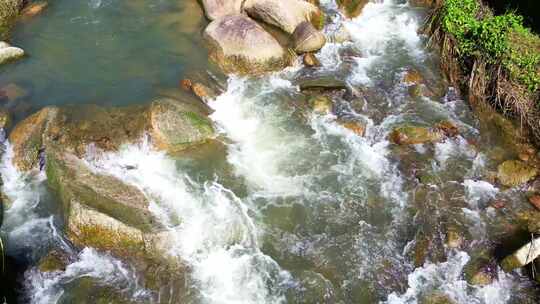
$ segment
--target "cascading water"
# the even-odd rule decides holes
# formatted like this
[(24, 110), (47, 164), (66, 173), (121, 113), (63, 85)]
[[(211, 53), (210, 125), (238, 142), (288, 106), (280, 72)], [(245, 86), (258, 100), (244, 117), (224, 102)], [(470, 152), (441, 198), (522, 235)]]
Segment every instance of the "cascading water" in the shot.
[[(351, 35), (351, 41), (328, 44), (318, 53), (322, 64), (316, 73), (332, 76), (344, 82), (354, 96), (354, 100), (339, 95), (331, 96), (335, 114), (317, 114), (301, 108), (307, 100), (294, 81), (310, 73), (298, 66), (258, 78), (230, 76), (226, 92), (208, 103), (214, 111), (211, 116), (227, 149), (227, 161), (234, 173), (203, 177), (195, 175), (186, 163), (154, 150), (146, 139), (113, 152), (105, 153), (89, 148), (84, 163), (95, 173), (110, 175), (139, 189), (150, 202), (150, 210), (167, 230), (169, 249), (166, 254), (188, 265), (186, 303), (422, 303), (429, 295), (442, 294), (457, 303), (512, 303), (512, 294), (522, 288), (519, 274), (506, 274), (498, 269), (492, 282), (480, 287), (469, 285), (462, 275), (474, 246), (482, 246), (488, 237), (487, 225), (497, 217), (487, 203), (505, 192), (479, 177), (491, 164), (486, 154), (466, 140), (479, 134), (469, 109), (451, 88), (441, 97), (412, 97), (403, 79), (408, 69), (420, 70), (440, 83), (440, 73), (418, 30), (424, 13), (411, 7), (404, 1), (389, 0), (369, 2), (359, 17), (348, 21), (338, 13), (334, 1), (326, 0), (320, 2), (332, 20), (324, 30), (330, 35), (343, 26)], [(38, 252), (57, 246), (69, 252), (71, 259), (65, 270), (44, 274), (35, 266), (25, 272), (26, 288), (31, 303), (66, 303), (73, 283), (82, 278), (91, 278), (118, 289), (134, 302), (148, 302), (151, 298), (129, 266), (104, 253), (88, 248), (76, 253), (63, 239), (58, 218), (48, 215), (44, 174), (21, 175), (11, 163), (12, 153), (8, 143), (0, 169), (4, 181), (3, 190), (12, 202), (3, 227), (13, 251), (31, 252), (30, 260), (39, 258)], [(442, 120), (450, 120), (464, 130), (461, 135), (433, 145), (417, 145), (405, 152), (389, 142), (388, 135), (396, 125), (408, 123), (430, 126)], [(435, 243), (448, 218), (465, 228), (471, 239), (469, 247), (456, 250), (441, 244), (443, 259), (429, 256), (415, 266), (419, 236), (431, 232), (436, 236), (428, 242)], [(343, 120), (362, 123), (366, 129), (363, 137), (342, 125)], [(426, 172), (421, 185), (411, 172), (421, 169)], [(224, 187), (232, 180), (243, 185), (237, 189)], [(90, 1), (92, 7), (99, 8), (102, 1)], [(422, 162), (407, 161), (411, 155)]]

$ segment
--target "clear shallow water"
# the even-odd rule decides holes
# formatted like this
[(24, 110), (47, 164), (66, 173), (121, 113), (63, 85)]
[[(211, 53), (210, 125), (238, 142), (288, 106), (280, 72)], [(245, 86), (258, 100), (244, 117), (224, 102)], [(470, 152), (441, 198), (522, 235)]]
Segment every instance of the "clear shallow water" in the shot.
[[(452, 97), (412, 98), (402, 80), (406, 69), (417, 68), (436, 85), (440, 79), (435, 57), (426, 51), (423, 38), (417, 34), (423, 15), (405, 4), (387, 0), (368, 4), (360, 17), (351, 21), (342, 20), (331, 1), (321, 1), (334, 20), (327, 27), (328, 32), (343, 23), (352, 33), (354, 41), (342, 44), (329, 44), (319, 53), (324, 66), (320, 71), (349, 82), (355, 88), (371, 92), (364, 101), (348, 101), (337, 96), (333, 99), (337, 115), (317, 115), (305, 111), (299, 115), (297, 105), (306, 102), (306, 98), (293, 83), (305, 71), (298, 67), (257, 79), (229, 77), (227, 91), (209, 104), (216, 111), (211, 115), (226, 144), (226, 151), (219, 149), (195, 160), (173, 159), (152, 149), (142, 140), (116, 153), (89, 155), (86, 160), (91, 170), (115, 176), (141, 189), (152, 201), (151, 210), (172, 233), (170, 254), (184, 261), (189, 266), (187, 295), (181, 301), (189, 303), (421, 303), (425, 297), (435, 292), (444, 293), (457, 303), (523, 303), (523, 297), (534, 300), (534, 291), (520, 274), (506, 274), (496, 270), (497, 278), (487, 286), (477, 288), (466, 283), (461, 272), (478, 248), (488, 247), (490, 237), (497, 234), (497, 223), (506, 216), (489, 206), (490, 199), (503, 198), (515, 205), (525, 202), (519, 191), (499, 189), (483, 179), (484, 173), (498, 164), (481, 144), (471, 145), (471, 139), (481, 143), (493, 135), (479, 132), (480, 127), (463, 101)], [(149, 298), (128, 266), (103, 253), (85, 248), (79, 253), (73, 252), (73, 261), (64, 272), (45, 275), (33, 268), (25, 272), (26, 294), (34, 303), (48, 303), (73, 291), (71, 283), (90, 276), (113, 288), (119, 288), (127, 298), (145, 303)], [(10, 153), (5, 153), (2, 169), (7, 194), (18, 200), (8, 212), (4, 231), (16, 242), (31, 235), (40, 236), (24, 250), (38, 256), (46, 247), (65, 246), (50, 216), (53, 203), (46, 199), (43, 175), (23, 176), (14, 170), (9, 161)], [(462, 136), (432, 145), (418, 145), (410, 149), (395, 147), (386, 140), (394, 125), (408, 121), (429, 126), (448, 118), (463, 129)], [(460, 250), (444, 247), (444, 236), (449, 226), (457, 226), (466, 240)], [(365, 121), (368, 127), (364, 138), (339, 125), (338, 119)], [(430, 241), (426, 261), (417, 266), (415, 248), (425, 235)], [(418, 183), (415, 169), (433, 176), (430, 183)]]
[(24, 49), (29, 57), (14, 64), (2, 66), (0, 70), (0, 87), (10, 83), (18, 84), (30, 94), (27, 101), (35, 107), (51, 104), (65, 104), (92, 103), (117, 105), (146, 102), (162, 88), (177, 87), (180, 79), (189, 71), (206, 69), (206, 51), (199, 37), (206, 23), (201, 10), (195, 1), (179, 1), (163, 0), (149, 1), (141, 0), (127, 1), (103, 0), (81, 1), (61, 0), (51, 1), (45, 11), (36, 17), (19, 22), (11, 37), (12, 43)]

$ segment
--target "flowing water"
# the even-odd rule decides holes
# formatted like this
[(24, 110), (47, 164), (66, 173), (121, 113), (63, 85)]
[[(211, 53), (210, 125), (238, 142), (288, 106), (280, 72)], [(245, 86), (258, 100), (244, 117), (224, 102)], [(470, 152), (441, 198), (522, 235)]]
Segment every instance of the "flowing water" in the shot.
[[(151, 201), (150, 210), (170, 232), (170, 255), (189, 265), (184, 303), (424, 303), (427, 297), (444, 294), (457, 303), (534, 303), (538, 296), (523, 272), (505, 273), (495, 267), (493, 282), (482, 287), (468, 285), (462, 273), (468, 262), (482, 247), (488, 248), (492, 236), (500, 234), (506, 215), (488, 205), (495, 197), (515, 206), (524, 205), (524, 195), (519, 189), (501, 190), (482, 178), (499, 163), (492, 152), (506, 148), (498, 145), (496, 130), (485, 131), (453, 89), (443, 86), (436, 55), (427, 51), (425, 38), (418, 34), (425, 12), (398, 0), (371, 1), (357, 19), (345, 20), (337, 11), (334, 1), (326, 0), (321, 3), (331, 19), (324, 30), (330, 33), (343, 26), (353, 35), (351, 42), (329, 43), (318, 53), (323, 65), (316, 73), (340, 79), (370, 97), (350, 100), (335, 94), (333, 101), (336, 114), (322, 115), (299, 109), (307, 100), (294, 81), (311, 73), (299, 65), (260, 78), (229, 76), (226, 91), (211, 102), (212, 118), (226, 147), (193, 159), (176, 159), (152, 149), (145, 138), (116, 152), (88, 154), (84, 162), (95, 172), (112, 175), (141, 190)], [(177, 15), (197, 8), (184, 1), (65, 1), (55, 1), (44, 15), (19, 27), (12, 40), (31, 52), (31, 58), (1, 69), (0, 82), (19, 82), (33, 89), (27, 101), (34, 107), (52, 103), (93, 102), (123, 104), (142, 102), (157, 94), (160, 88), (174, 87), (185, 70), (207, 68), (199, 37), (204, 21), (185, 21)], [(71, 303), (85, 278), (92, 278), (135, 302), (146, 303), (152, 299), (130, 266), (107, 254), (87, 247), (78, 252), (64, 240), (54, 198), (47, 191), (45, 174), (21, 174), (11, 165), (12, 150), (6, 141), (0, 170), (5, 194), (12, 202), (2, 229), (8, 245), (8, 256), (25, 269), (18, 297), (32, 303)], [(387, 137), (394, 126), (404, 123), (431, 126), (444, 119), (459, 126), (462, 135), (431, 145), (416, 145), (410, 149), (389, 144)], [(32, 265), (51, 248), (62, 248), (69, 253), (71, 262), (64, 271), (44, 273)], [(415, 97), (402, 79), (409, 68), (421, 71), (432, 84), (432, 97)], [(445, 233), (456, 228), (466, 240), (459, 250), (445, 246)], [(341, 125), (343, 119), (368, 125), (364, 138)]]

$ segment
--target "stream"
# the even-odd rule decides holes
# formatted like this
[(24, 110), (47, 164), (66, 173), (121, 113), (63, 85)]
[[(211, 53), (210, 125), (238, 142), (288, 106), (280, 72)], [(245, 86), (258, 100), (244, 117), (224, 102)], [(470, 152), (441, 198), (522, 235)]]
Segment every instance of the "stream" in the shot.
[[(359, 17), (349, 20), (339, 13), (334, 0), (320, 0), (330, 20), (323, 31), (331, 34), (343, 25), (352, 35), (351, 42), (327, 43), (317, 55), (323, 66), (314, 71), (302, 67), (300, 61), (283, 71), (259, 77), (227, 76), (225, 92), (209, 102), (221, 144), (192, 158), (175, 158), (154, 150), (145, 138), (116, 152), (88, 154), (84, 162), (95, 172), (111, 175), (142, 191), (151, 200), (150, 211), (172, 235), (170, 255), (185, 261), (189, 269), (179, 303), (245, 303), (449, 303), (472, 304), (538, 303), (540, 294), (524, 271), (504, 272), (494, 265), (492, 281), (482, 286), (469, 285), (462, 274), (468, 262), (505, 229), (505, 214), (491, 205), (492, 200), (505, 200), (509, 206), (527, 206), (525, 194), (519, 188), (502, 189), (484, 178), (486, 172), (495, 171), (500, 161), (512, 155), (496, 130), (485, 128), (455, 90), (444, 85), (436, 54), (427, 49), (427, 38), (418, 33), (427, 12), (398, 0), (371, 1)], [(30, 54), (29, 58), (0, 68), (0, 84), (16, 83), (28, 91), (24, 106), (12, 105), (19, 120), (43, 106), (85, 103), (124, 105), (144, 103), (156, 95), (177, 89), (179, 80), (193, 71), (210, 69), (200, 34), (206, 23), (195, 1), (149, 0), (118, 1), (112, 0), (56, 0), (37, 18), (17, 25), (11, 40)], [(4, 192), (10, 201), (1, 231), (6, 244), (8, 260), (18, 272), (8, 303), (69, 303), (85, 297), (89, 303), (113, 303), (85, 288), (86, 278), (96, 279), (102, 288), (118, 290), (128, 303), (148, 303), (152, 299), (130, 265), (94, 248), (74, 249), (63, 235), (57, 200), (48, 189), (45, 173), (23, 174), (13, 166), (11, 145), (5, 141), (0, 166)], [(336, 114), (317, 114), (297, 109), (309, 97), (298, 89), (297, 79), (314, 75), (331, 76), (370, 96), (352, 101), (338, 94), (332, 98)], [(461, 134), (434, 144), (419, 144), (409, 148), (391, 144), (387, 138), (394, 127), (407, 122), (430, 127), (443, 120), (458, 125)], [(61, 248), (70, 254), (70, 263), (64, 271), (41, 272), (35, 264), (53, 248)], [(414, 96), (404, 78), (410, 68), (421, 72), (430, 84), (431, 97)], [(465, 240), (457, 249), (446, 245), (445, 236), (449, 230), (455, 231)], [(360, 122), (367, 126), (363, 138), (343, 126), (342, 121)], [(442, 295), (454, 302), (430, 300)]]

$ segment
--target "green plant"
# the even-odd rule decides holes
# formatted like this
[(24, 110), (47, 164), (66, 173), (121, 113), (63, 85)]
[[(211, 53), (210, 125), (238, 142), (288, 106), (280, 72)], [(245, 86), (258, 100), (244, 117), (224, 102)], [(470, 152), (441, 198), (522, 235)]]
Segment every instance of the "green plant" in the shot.
[(539, 66), (540, 62), (540, 38), (524, 27), (522, 17), (512, 12), (508, 12), (502, 15), (493, 16), (487, 13), (480, 19), (480, 6), (477, 0), (446, 0), (443, 7), (442, 24), (443, 30), (453, 36), (457, 43), (459, 54), (463, 59), (481, 59), (491, 64), (501, 64), (509, 74), (511, 79), (525, 86), (533, 92), (540, 88)]

